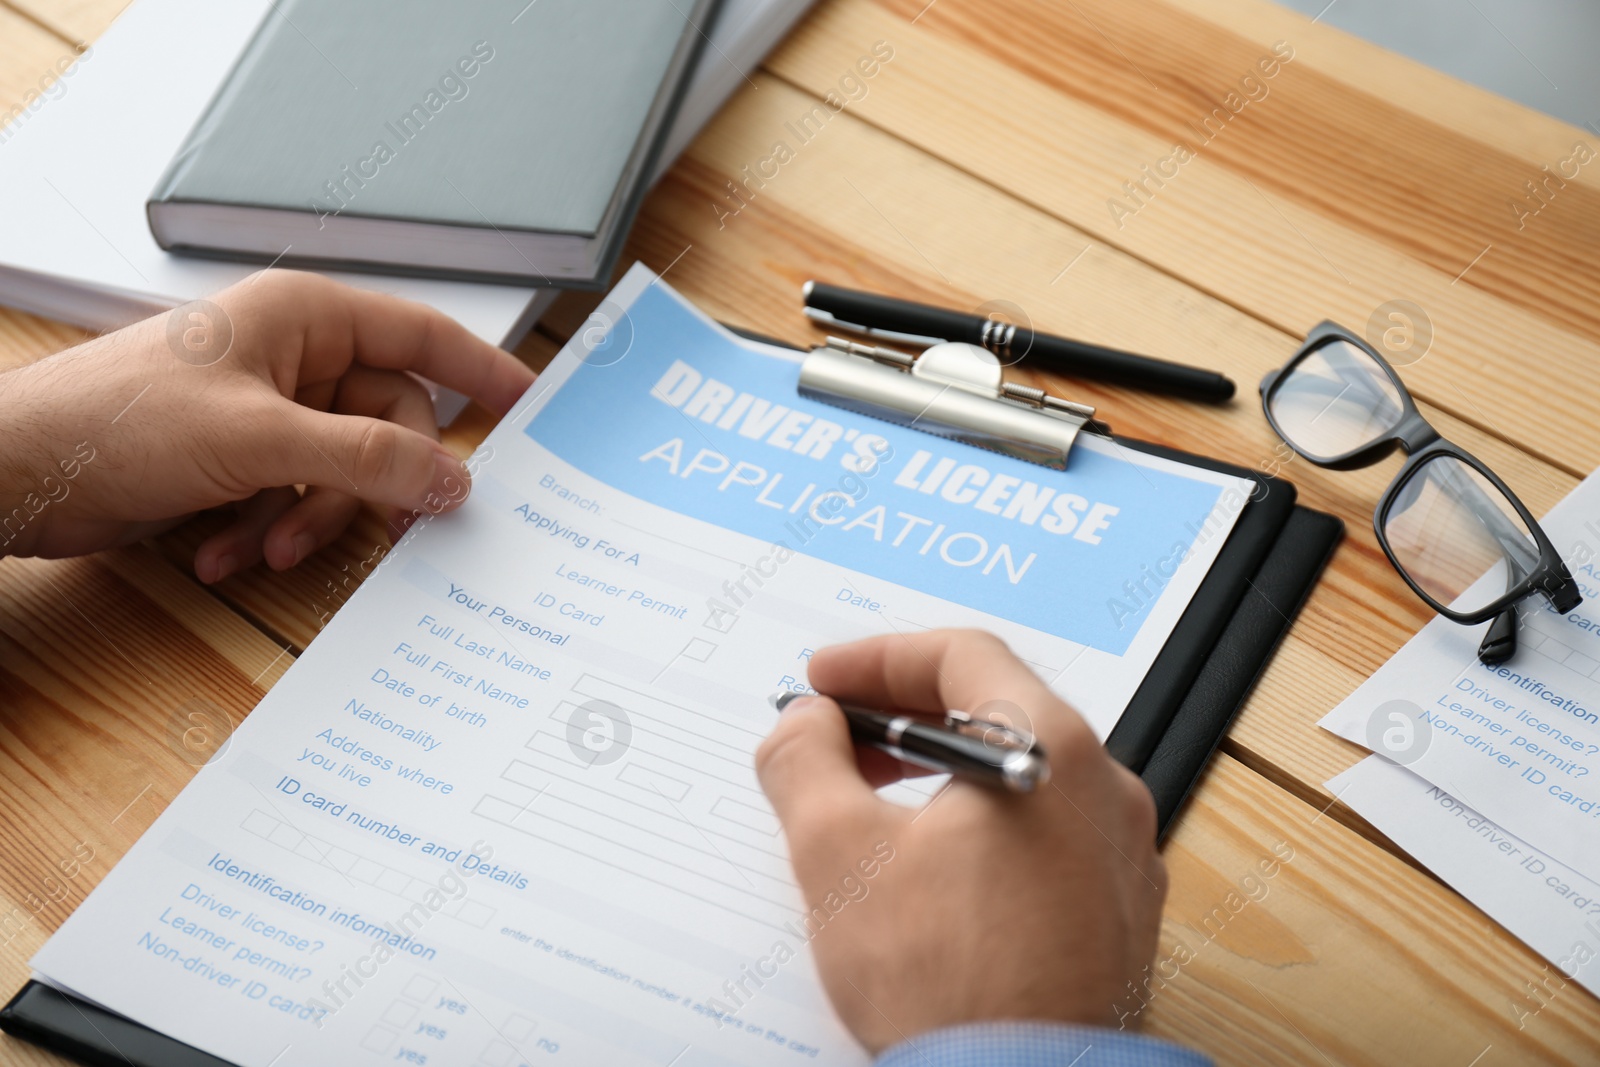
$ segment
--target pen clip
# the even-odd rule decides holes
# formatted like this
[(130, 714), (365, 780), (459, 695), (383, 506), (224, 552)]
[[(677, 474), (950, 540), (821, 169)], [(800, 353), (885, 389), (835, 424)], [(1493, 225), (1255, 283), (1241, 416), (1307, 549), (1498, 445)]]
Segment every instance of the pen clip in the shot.
[(1037, 745), (1033, 736), (1003, 724), (985, 719), (974, 719), (967, 711), (951, 710), (946, 712), (945, 721), (946, 727), (964, 735), (978, 739), (986, 745), (1028, 752)]
[(912, 346), (929, 347), (946, 342), (949, 338), (944, 338), (907, 333), (871, 327), (845, 321), (838, 318), (830, 312), (807, 306), (802, 309), (805, 315), (822, 326), (835, 328), (873, 339)]

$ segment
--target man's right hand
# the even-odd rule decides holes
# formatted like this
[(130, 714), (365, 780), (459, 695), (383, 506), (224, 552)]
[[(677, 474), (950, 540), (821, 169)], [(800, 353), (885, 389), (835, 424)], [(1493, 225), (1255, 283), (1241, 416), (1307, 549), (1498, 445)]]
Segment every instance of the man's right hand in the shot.
[(869, 706), (942, 716), (945, 711), (1005, 708), (1033, 732), (1049, 757), (1053, 778), (1033, 795), (1014, 795), (957, 780), (919, 811), (881, 800), (862, 774), (845, 720), (835, 700), (818, 697), (792, 702), (756, 757), (762, 783), (782, 822), (808, 909), (848, 899), (817, 931), (811, 943), (824, 984), (844, 1023), (873, 1053), (921, 1033), (962, 1023), (999, 1020), (1030, 1020), (1097, 1025), (1116, 1024), (1115, 1004), (1153, 956), (1168, 878), (1157, 849), (1154, 799), (1140, 780), (1112, 759), (1081, 717), (1051, 692), (997, 637), (976, 631), (933, 631), (910, 636), (886, 636), (821, 650), (810, 661), (810, 682), (821, 693)]

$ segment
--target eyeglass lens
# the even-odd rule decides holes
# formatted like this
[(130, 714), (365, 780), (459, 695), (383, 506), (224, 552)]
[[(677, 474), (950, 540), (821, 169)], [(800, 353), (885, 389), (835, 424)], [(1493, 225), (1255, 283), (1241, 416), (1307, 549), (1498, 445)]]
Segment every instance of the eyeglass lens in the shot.
[(1466, 615), (1483, 609), (1530, 575), (1539, 558), (1539, 548), (1512, 502), (1473, 466), (1443, 453), (1425, 461), (1410, 474), (1384, 517), (1384, 534), (1399, 565), (1437, 606), (1444, 606)]
[(1335, 339), (1318, 347), (1296, 363), (1272, 391), (1269, 401), (1271, 416), (1282, 433), (1297, 449), (1315, 459), (1332, 459), (1354, 451), (1391, 433), (1400, 423), (1405, 405), (1401, 394), (1382, 367), (1367, 352), (1343, 340)]

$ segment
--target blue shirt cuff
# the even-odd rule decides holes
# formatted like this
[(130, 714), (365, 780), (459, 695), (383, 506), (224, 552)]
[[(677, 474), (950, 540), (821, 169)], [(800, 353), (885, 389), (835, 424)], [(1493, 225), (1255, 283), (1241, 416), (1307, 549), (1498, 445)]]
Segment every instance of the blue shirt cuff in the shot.
[(1003, 1021), (963, 1025), (925, 1033), (891, 1047), (876, 1060), (876, 1067), (1211, 1067), (1211, 1060), (1200, 1053), (1161, 1040), (1115, 1030), (1040, 1022)]

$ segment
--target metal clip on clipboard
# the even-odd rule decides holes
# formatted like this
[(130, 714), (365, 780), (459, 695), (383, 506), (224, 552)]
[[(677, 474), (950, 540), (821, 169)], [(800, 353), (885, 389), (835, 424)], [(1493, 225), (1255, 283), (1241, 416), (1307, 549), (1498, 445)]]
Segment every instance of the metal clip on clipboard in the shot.
[(825, 345), (812, 349), (801, 365), (799, 393), (850, 410), (1054, 468), (1065, 469), (1079, 431), (1105, 433), (1105, 427), (1094, 421), (1095, 408), (1050, 396), (1041, 389), (1005, 382), (998, 357), (983, 347), (964, 343), (939, 343), (917, 356), (829, 336)]

